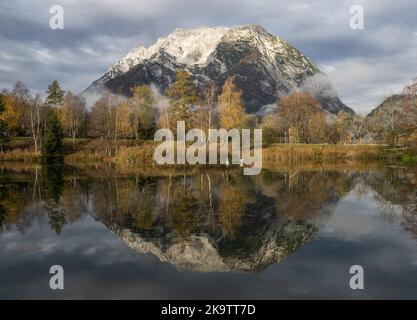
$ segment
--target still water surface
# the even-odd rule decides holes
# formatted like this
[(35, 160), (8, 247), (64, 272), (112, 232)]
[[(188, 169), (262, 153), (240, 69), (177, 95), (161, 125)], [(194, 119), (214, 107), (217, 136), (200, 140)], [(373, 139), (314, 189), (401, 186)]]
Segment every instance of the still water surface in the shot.
[[(93, 298), (160, 299), (205, 298), (209, 299), (354, 298), (417, 298), (417, 169), (379, 167), (359, 168), (342, 166), (338, 168), (283, 168), (279, 170), (263, 170), (259, 176), (243, 176), (240, 170), (206, 170), (159, 172), (118, 172), (113, 169), (90, 170), (25, 168), (3, 169), (0, 178), (0, 298)], [(65, 273), (65, 290), (55, 292), (49, 288), (49, 267), (56, 264), (61, 265)], [(365, 290), (350, 290), (349, 267), (360, 264), (365, 270)]]

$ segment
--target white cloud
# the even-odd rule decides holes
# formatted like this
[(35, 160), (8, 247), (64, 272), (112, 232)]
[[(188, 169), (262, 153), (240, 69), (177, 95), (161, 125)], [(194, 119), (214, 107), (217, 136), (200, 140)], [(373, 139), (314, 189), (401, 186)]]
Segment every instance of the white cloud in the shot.
[[(399, 90), (416, 76), (417, 64), (417, 22), (415, 15), (417, 4), (414, 0), (405, 0), (400, 2), (361, 0), (338, 2), (327, 0), (309, 2), (295, 1), (289, 4), (285, 1), (269, 0), (254, 1), (250, 0), (218, 0), (196, 2), (191, 0), (132, 0), (112, 1), (86, 0), (61, 1), (65, 16), (65, 30), (53, 31), (49, 29), (49, 6), (56, 4), (54, 0), (15, 1), (5, 0), (0, 3), (0, 41), (2, 45), (0, 56), (0, 85), (8, 86), (20, 79), (36, 91), (44, 91), (48, 83), (54, 79), (61, 81), (65, 89), (79, 92), (104, 73), (110, 65), (126, 54), (130, 49), (140, 44), (149, 45), (178, 27), (186, 28), (204, 25), (211, 26), (222, 25), (229, 26), (253, 23), (260, 24), (273, 34), (281, 36), (294, 45), (319, 65), (329, 76), (342, 100), (356, 110), (371, 110), (385, 93)], [(351, 30), (348, 23), (350, 18), (349, 8), (353, 4), (361, 4), (365, 10), (365, 29), (359, 32)]]
[[(400, 52), (396, 55), (392, 56), (388, 56), (360, 58), (349, 58), (328, 62), (323, 69), (327, 69), (327, 73), (334, 85), (339, 95), (345, 103), (361, 113), (366, 113), (370, 111), (385, 97), (391, 94), (401, 92), (405, 84), (411, 81), (414, 76), (417, 69), (417, 61), (409, 60), (406, 58), (414, 53), (410, 52)], [(407, 61), (408, 66), (403, 64)]]

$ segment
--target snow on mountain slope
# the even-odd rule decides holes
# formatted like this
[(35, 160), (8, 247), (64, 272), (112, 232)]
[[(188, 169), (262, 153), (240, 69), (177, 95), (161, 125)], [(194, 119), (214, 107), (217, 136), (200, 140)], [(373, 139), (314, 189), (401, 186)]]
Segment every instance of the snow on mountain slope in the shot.
[(163, 93), (175, 77), (175, 72), (184, 69), (191, 73), (196, 80), (198, 86), (203, 86), (210, 80), (215, 81), (218, 86), (222, 86), (227, 77), (235, 76), (238, 87), (242, 90), (245, 107), (248, 112), (257, 112), (265, 105), (275, 103), (278, 98), (298, 90), (311, 92), (322, 104), (325, 110), (335, 114), (342, 110), (351, 113), (355, 113), (340, 101), (329, 79), (305, 55), (282, 39), (269, 33), (261, 27), (256, 25), (248, 25), (235, 27), (202, 27), (191, 29), (176, 29), (166, 37), (158, 39), (156, 43), (147, 48), (141, 47), (135, 48), (115, 64), (100, 78), (95, 81), (84, 91), (85, 95), (95, 95), (103, 89), (128, 95), (132, 86), (140, 84), (152, 84)]
[(126, 72), (131, 68), (139, 63), (157, 56), (161, 49), (171, 56), (175, 58), (177, 62), (188, 65), (205, 65), (209, 56), (215, 49), (217, 45), (229, 28), (225, 27), (201, 27), (193, 29), (177, 29), (165, 38), (159, 38), (155, 44), (147, 48), (141, 46), (134, 49), (112, 66), (108, 70), (109, 75), (106, 80)]

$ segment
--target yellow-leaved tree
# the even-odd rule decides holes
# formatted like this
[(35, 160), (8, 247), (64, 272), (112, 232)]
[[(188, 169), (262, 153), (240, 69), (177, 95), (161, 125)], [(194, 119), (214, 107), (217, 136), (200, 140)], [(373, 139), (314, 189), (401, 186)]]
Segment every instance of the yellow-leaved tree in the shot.
[(219, 95), (218, 100), (219, 105), (218, 110), (219, 114), (220, 126), (228, 130), (234, 128), (241, 128), (243, 124), (243, 121), (246, 115), (243, 105), (241, 97), (242, 93), (236, 86), (234, 77), (229, 77), (225, 82), (222, 89), (222, 93)]
[(75, 138), (79, 136), (82, 130), (85, 126), (86, 118), (86, 104), (84, 99), (75, 94), (69, 91), (65, 94), (62, 106), (58, 106), (58, 117), (66, 135), (67, 136), (72, 138), (73, 144), (73, 148), (75, 143)]
[(10, 94), (4, 94), (2, 98), (3, 111), (0, 115), (0, 119), (3, 124), (5, 134), (10, 136), (14, 136), (18, 134), (22, 127), (23, 113), (23, 109), (21, 108), (21, 104), (16, 104), (16, 99)]
[(127, 101), (120, 101), (116, 107), (115, 122), (115, 138), (116, 144), (118, 137), (123, 138), (130, 138), (134, 136), (134, 128), (132, 122), (132, 111)]

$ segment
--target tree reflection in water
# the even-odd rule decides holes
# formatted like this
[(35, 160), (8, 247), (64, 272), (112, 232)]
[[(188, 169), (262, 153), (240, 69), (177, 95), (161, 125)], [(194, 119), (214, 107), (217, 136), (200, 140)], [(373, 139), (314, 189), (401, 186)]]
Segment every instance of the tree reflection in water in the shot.
[(150, 252), (181, 269), (201, 271), (254, 271), (261, 270), (272, 263), (280, 261), (292, 252), (303, 246), (330, 217), (339, 200), (351, 191), (361, 194), (367, 194), (369, 188), (375, 192), (380, 203), (395, 205), (403, 218), (403, 228), (417, 236), (417, 218), (416, 171), (411, 169), (345, 170), (328, 170), (305, 171), (290, 169), (278, 171), (263, 170), (262, 175), (251, 177), (242, 175), (240, 170), (229, 170), (173, 171), (167, 175), (122, 174), (110, 169), (99, 171), (74, 171), (60, 167), (34, 168), (28, 169), (3, 170), (0, 192), (0, 222), (2, 231), (15, 227), (24, 234), (33, 221), (46, 216), (52, 229), (58, 234), (68, 225), (88, 214), (102, 223), (131, 247), (141, 253)]

